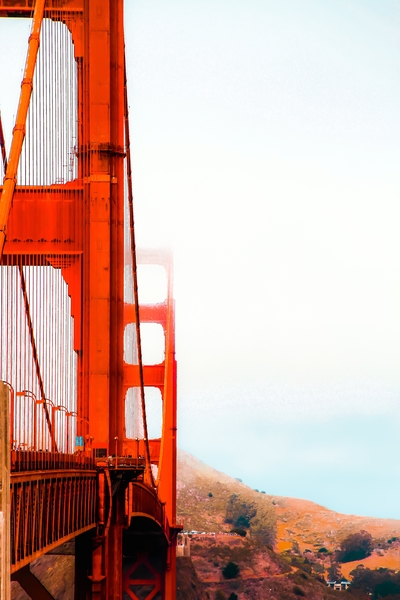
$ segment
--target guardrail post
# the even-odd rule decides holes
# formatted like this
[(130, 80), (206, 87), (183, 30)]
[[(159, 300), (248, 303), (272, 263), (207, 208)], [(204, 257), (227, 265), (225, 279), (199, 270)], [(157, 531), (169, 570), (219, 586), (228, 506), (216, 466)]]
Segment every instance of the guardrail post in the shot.
[(10, 544), (10, 442), (9, 425), (10, 397), (10, 391), (8, 387), (5, 383), (0, 381), (0, 598), (3, 600), (10, 600), (10, 573), (11, 569), (10, 560), (11, 551)]

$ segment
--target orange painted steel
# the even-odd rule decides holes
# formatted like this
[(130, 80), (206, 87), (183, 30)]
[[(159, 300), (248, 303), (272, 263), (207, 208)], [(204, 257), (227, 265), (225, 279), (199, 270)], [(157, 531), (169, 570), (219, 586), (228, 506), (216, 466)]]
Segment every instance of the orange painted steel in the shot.
[[(124, 43), (123, 0), (47, 0), (43, 7), (43, 0), (0, 0), (0, 17), (30, 17), (34, 8), (48, 21), (67, 27), (71, 37), (76, 75), (76, 95), (70, 103), (77, 122), (69, 179), (57, 175), (56, 160), (47, 146), (52, 127), (45, 127), (43, 152), (54, 164), (27, 176), (15, 187), (17, 152), (10, 157), (0, 205), (0, 228), (7, 235), (0, 267), (6, 270), (10, 289), (20, 280), (21, 293), (14, 309), (28, 338), (21, 355), (26, 364), (24, 374), (17, 373), (12, 408), (13, 571), (61, 542), (76, 536), (77, 563), (75, 599), (118, 600), (136, 595), (131, 586), (143, 597), (150, 578), (158, 580), (146, 597), (163, 600), (176, 600), (176, 537), (180, 527), (176, 522), (176, 401), (175, 318), (170, 257), (160, 252), (136, 253), (132, 234), (130, 249), (124, 238), (124, 223), (129, 209), (125, 196), (125, 181), (130, 179), (130, 163)], [(49, 295), (43, 289), (53, 294), (62, 308), (74, 358), (69, 358), (75, 384), (52, 386), (51, 373), (58, 377), (57, 351), (47, 358), (48, 333), (37, 331), (44, 314), (54, 315)], [(168, 287), (165, 302), (140, 306), (124, 302), (124, 268), (129, 266), (135, 282), (136, 265), (160, 265), (166, 272)], [(159, 389), (162, 400), (162, 437), (148, 440), (145, 410), (142, 419), (143, 432), (129, 439), (125, 420), (128, 391), (143, 387), (142, 409), (148, 388)], [(140, 340), (140, 322), (161, 325), (164, 336), (164, 359), (157, 365), (132, 364), (124, 361), (124, 336), (130, 325), (135, 325)], [(44, 113), (33, 111), (26, 138), (40, 130)], [(23, 119), (17, 118), (15, 145), (19, 152), (23, 141)], [(45, 97), (49, 88), (37, 81), (39, 101)], [(30, 108), (27, 86), (23, 102), (25, 122)], [(137, 565), (147, 565), (151, 574), (141, 578)], [(51, 30), (46, 39), (56, 44), (60, 32)], [(29, 154), (24, 163), (29, 175), (30, 161)], [(31, 424), (26, 432), (21, 424), (30, 420)], [(46, 62), (41, 62), (41, 74), (46, 73)], [(133, 235), (133, 216), (130, 212), (131, 231)], [(53, 334), (52, 345), (61, 337)], [(72, 509), (66, 500), (73, 499)]]
[(20, 156), (25, 135), (26, 122), (33, 85), (33, 79), (39, 45), (41, 25), (43, 18), (45, 0), (36, 0), (31, 33), (29, 40), (28, 51), (25, 68), (24, 77), (21, 86), (21, 93), (13, 135), (9, 159), (3, 185), (2, 193), (0, 199), (0, 261), (2, 256), (6, 235), (6, 229), (9, 213), (11, 208)]
[[(176, 437), (177, 425), (176, 402), (176, 384), (177, 372), (174, 335), (175, 325), (174, 302), (172, 296), (172, 267), (170, 257), (165, 253), (148, 251), (139, 255), (139, 264), (158, 265), (163, 267), (168, 275), (168, 287), (166, 300), (162, 303), (141, 306), (139, 312), (141, 322), (158, 324), (163, 328), (165, 341), (165, 354), (163, 363), (144, 367), (144, 387), (154, 387), (160, 390), (163, 402), (163, 420), (162, 435), (160, 439), (150, 440), (150, 447), (151, 463), (158, 465), (157, 486), (157, 492), (159, 500), (164, 503), (166, 521), (169, 525), (170, 532), (165, 535), (170, 536), (170, 540), (175, 540), (178, 532), (181, 528), (176, 523)], [(169, 543), (166, 562), (165, 593), (166, 598), (172, 598), (176, 588), (176, 548), (175, 543)], [(131, 387), (139, 387), (140, 381), (137, 365), (124, 364), (124, 384), (127, 390)], [(132, 305), (125, 305), (125, 325), (134, 322), (135, 316)], [(135, 442), (125, 439), (126, 452), (131, 453), (135, 451)]]
[[(125, 597), (131, 600), (157, 600), (163, 595), (163, 580), (159, 571), (149, 559), (149, 556), (145, 553), (141, 553), (124, 570), (123, 588)], [(140, 599), (136, 594), (140, 592)]]
[(96, 471), (83, 472), (79, 470), (57, 470), (49, 471), (13, 474), (11, 486), (11, 534), (13, 542), (11, 550), (11, 572), (14, 573), (36, 558), (61, 544), (94, 527), (96, 523)]

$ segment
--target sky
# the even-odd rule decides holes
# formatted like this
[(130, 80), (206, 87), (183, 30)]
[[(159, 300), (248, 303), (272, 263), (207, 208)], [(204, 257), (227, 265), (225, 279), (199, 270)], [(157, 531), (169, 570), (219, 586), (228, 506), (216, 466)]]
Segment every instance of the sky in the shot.
[[(170, 247), (174, 254), (179, 416), (178, 445), (216, 468), (270, 494), (307, 498), (340, 512), (400, 519), (400, 470), (398, 437), (400, 432), (400, 215), (398, 170), (400, 154), (400, 0), (151, 0), (127, 0), (125, 10), (127, 63), (134, 180), (136, 236), (140, 247)], [(9, 137), (16, 108), (29, 28), (28, 23), (0, 22), (0, 105)]]

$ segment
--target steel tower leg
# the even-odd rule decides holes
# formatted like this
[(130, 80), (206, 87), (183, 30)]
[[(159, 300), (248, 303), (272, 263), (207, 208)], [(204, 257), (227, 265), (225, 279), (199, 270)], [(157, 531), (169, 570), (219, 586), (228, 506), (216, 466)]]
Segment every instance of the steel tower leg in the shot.
[(75, 538), (75, 591), (74, 600), (90, 600), (91, 589), (90, 580), (88, 579), (91, 569), (92, 535), (90, 531)]

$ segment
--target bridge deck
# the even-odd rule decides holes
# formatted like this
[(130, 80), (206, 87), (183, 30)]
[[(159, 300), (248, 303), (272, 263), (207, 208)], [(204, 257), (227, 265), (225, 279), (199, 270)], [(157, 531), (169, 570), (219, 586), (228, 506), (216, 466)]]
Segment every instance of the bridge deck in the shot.
[(62, 543), (94, 527), (96, 522), (97, 473), (91, 460), (84, 456), (46, 452), (12, 451), (11, 469), (11, 572), (15, 572), (33, 560)]

